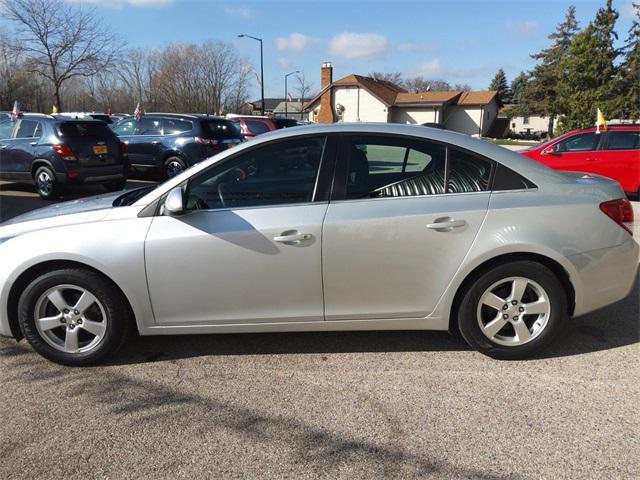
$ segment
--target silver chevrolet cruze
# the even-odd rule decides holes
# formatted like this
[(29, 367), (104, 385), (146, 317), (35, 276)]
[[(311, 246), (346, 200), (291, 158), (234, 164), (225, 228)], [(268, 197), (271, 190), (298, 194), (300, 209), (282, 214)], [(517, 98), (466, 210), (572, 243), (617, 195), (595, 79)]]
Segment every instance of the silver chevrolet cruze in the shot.
[(607, 178), (583, 174), (562, 174), (500, 147), (456, 133), (422, 127), (384, 124), (344, 124), (286, 129), (230, 149), (191, 168), (162, 185), (54, 205), (16, 218), (0, 226), (0, 334), (26, 340), (44, 357), (66, 365), (86, 365), (112, 355), (134, 329), (142, 335), (347, 330), (458, 330), (472, 347), (495, 358), (511, 359), (531, 356), (557, 337), (571, 316), (579, 316), (619, 300), (630, 292), (637, 273), (639, 249), (625, 223), (632, 220), (632, 211), (618, 184)]

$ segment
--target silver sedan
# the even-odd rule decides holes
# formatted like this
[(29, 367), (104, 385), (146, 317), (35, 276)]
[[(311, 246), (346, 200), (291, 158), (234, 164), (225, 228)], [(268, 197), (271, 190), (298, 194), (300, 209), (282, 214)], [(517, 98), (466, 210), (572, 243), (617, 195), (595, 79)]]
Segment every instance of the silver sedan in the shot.
[(87, 365), (113, 354), (134, 330), (141, 335), (348, 330), (457, 330), (472, 347), (495, 358), (512, 359), (532, 356), (560, 335), (570, 316), (579, 316), (624, 298), (631, 290), (637, 271), (639, 248), (627, 228), (634, 215), (618, 184), (610, 179), (586, 174), (562, 174), (500, 147), (456, 133), (415, 126), (375, 124), (344, 124), (286, 129), (230, 149), (191, 168), (156, 188), (141, 189), (63, 203), (25, 214), (0, 226), (0, 334), (26, 340), (45, 358), (67, 365)]

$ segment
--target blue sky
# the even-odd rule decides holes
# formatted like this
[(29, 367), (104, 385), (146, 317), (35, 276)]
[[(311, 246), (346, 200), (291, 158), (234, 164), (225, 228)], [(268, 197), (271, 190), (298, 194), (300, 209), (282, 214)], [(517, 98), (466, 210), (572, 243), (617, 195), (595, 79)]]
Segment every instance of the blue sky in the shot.
[[(529, 56), (548, 44), (547, 36), (563, 18), (569, 4), (575, 4), (580, 25), (585, 27), (605, 1), (458, 1), (322, 1), (300, 0), (294, 1), (140, 0), (68, 0), (95, 5), (100, 16), (126, 39), (130, 46), (155, 47), (174, 42), (198, 42), (205, 39), (223, 40), (233, 43), (240, 55), (255, 66), (259, 66), (258, 43), (236, 37), (241, 32), (264, 38), (266, 96), (282, 96), (284, 87), (283, 75), (293, 70), (303, 70), (309, 80), (318, 88), (321, 62), (332, 61), (335, 79), (351, 73), (366, 74), (372, 71), (401, 72), (408, 76), (421, 75), (454, 83), (467, 83), (478, 89), (485, 89), (499, 67), (504, 68), (510, 81), (519, 71), (529, 69), (534, 65)], [(626, 38), (631, 19), (631, 0), (614, 0), (614, 5), (621, 13), (617, 30), (622, 40)], [(257, 97), (259, 89), (256, 81), (254, 92)]]

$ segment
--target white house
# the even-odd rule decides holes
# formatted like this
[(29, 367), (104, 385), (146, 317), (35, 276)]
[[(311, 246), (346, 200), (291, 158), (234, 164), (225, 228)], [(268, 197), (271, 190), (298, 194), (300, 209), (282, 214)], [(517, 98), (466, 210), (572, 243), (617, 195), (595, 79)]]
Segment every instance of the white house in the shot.
[(321, 92), (306, 104), (310, 121), (321, 123), (346, 122), (381, 122), (415, 124), (433, 123), (440, 124), (449, 129), (472, 135), (485, 135), (490, 129), (497, 115), (498, 103), (495, 91), (432, 91), (411, 93), (392, 83), (368, 77), (352, 74), (334, 82), (332, 64), (324, 63), (321, 72)]

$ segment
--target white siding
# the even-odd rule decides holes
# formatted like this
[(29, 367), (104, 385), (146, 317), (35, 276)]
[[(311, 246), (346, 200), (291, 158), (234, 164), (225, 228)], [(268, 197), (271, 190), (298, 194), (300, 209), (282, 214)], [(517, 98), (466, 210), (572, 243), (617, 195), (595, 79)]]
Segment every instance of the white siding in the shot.
[[(490, 129), (497, 115), (498, 108), (497, 103), (494, 101), (489, 104), (484, 106), (461, 106), (447, 107), (445, 118), (445, 122), (446, 128), (452, 130), (470, 135), (485, 135)], [(479, 129), (482, 125), (482, 130)]]
[(509, 119), (509, 129), (513, 132), (520, 134), (527, 133), (528, 129), (530, 133), (543, 133), (547, 132), (548, 126), (548, 118), (536, 115), (528, 116), (528, 123), (525, 123), (525, 117), (521, 116), (515, 117)]
[(392, 122), (394, 123), (411, 124), (436, 123), (440, 121), (439, 109), (436, 107), (428, 108), (394, 107), (392, 110)]
[(345, 108), (342, 114), (342, 121), (347, 122), (388, 122), (389, 118), (388, 108), (382, 102), (365, 90), (358, 87), (335, 87), (333, 98), (334, 112), (338, 113), (337, 105), (341, 105)]

